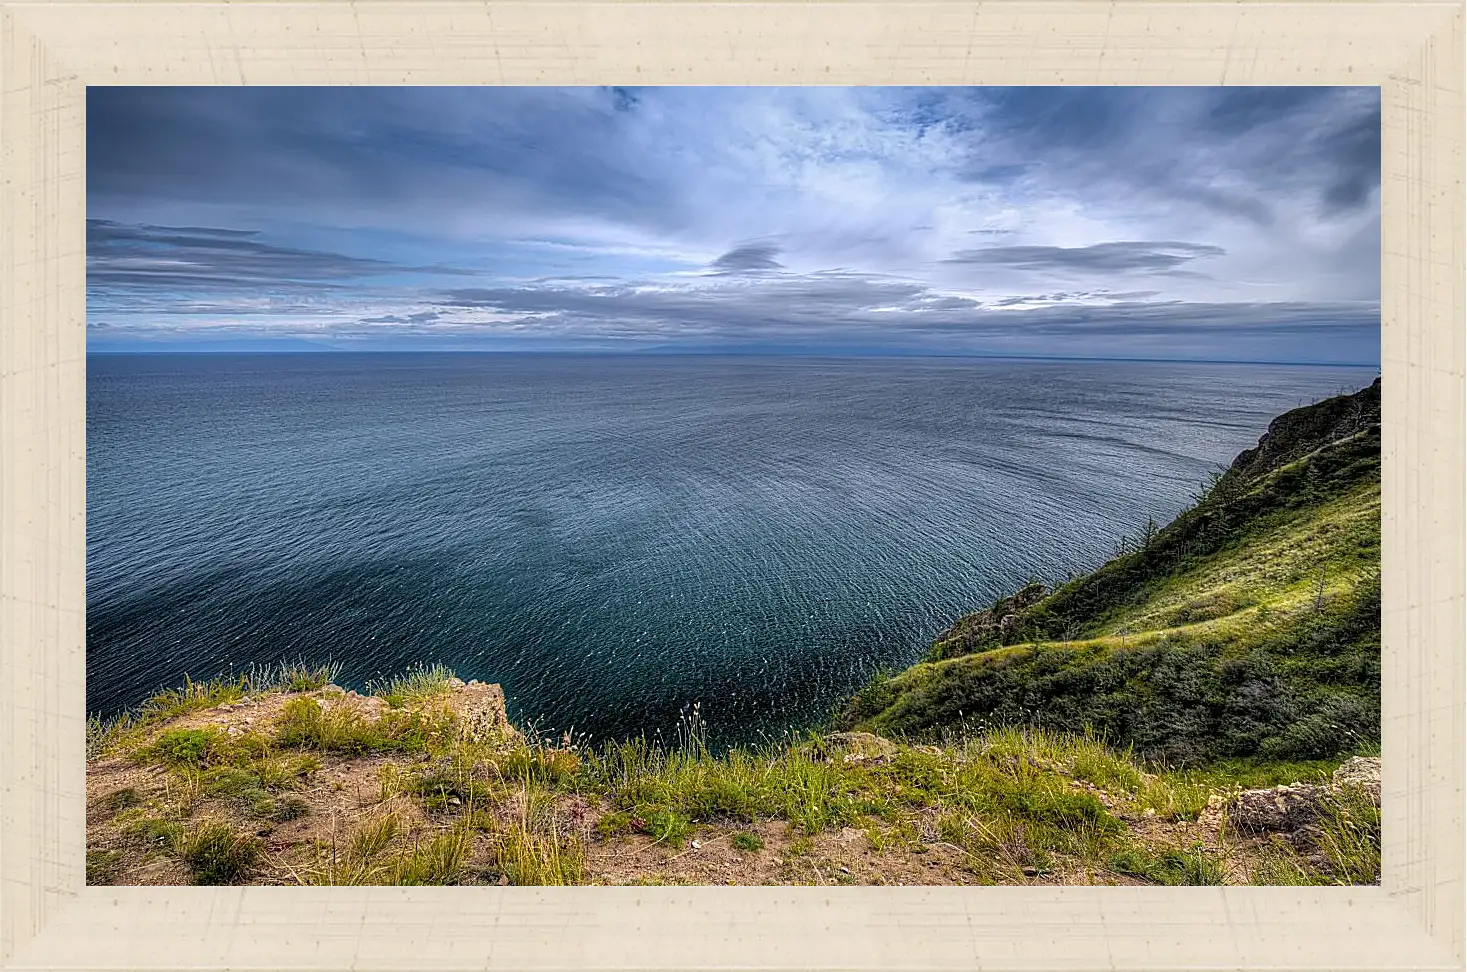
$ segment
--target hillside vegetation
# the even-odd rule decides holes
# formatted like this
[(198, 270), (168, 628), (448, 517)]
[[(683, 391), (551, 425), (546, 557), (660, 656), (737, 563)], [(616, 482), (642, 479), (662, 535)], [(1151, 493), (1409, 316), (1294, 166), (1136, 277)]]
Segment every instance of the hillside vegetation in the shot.
[(1147, 759), (1173, 765), (1194, 765), (1227, 758), (1318, 759), (1367, 748), (1380, 738), (1380, 381), (1368, 388), (1286, 413), (1274, 421), (1256, 449), (1245, 452), (1205, 490), (1194, 506), (1163, 529), (1149, 528), (1109, 563), (1050, 592), (1036, 583), (956, 623), (936, 638), (927, 661), (891, 678), (879, 678), (853, 699), (840, 716), (842, 725), (915, 740), (988, 725), (1028, 726), (1063, 732), (1093, 731)]
[(635, 740), (589, 745), (537, 738), (508, 722), (500, 688), (428, 667), (358, 693), (332, 684), (335, 669), (294, 666), (166, 690), (118, 720), (88, 724), (86, 880), (92, 884), (1363, 884), (1379, 877), (1379, 635), (1379, 385), (1284, 415), (1171, 526), (1149, 530), (1112, 562), (1051, 592), (1036, 584), (958, 622), (934, 643), (929, 661), (867, 687), (842, 710), (836, 726), (755, 749), (710, 752), (695, 707), (670, 747)]

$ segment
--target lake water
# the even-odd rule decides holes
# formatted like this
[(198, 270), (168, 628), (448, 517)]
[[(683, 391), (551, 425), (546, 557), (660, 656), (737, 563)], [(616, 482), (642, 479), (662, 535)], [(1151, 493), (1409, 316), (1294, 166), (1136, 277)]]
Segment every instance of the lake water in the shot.
[(401, 354), (192, 355), (90, 355), (87, 385), (87, 707), (111, 714), (165, 685), (283, 659), (339, 660), (350, 686), (432, 661), (504, 686), (513, 718), (600, 737), (672, 731), (682, 707), (698, 701), (717, 741), (745, 741), (816, 721), (880, 667), (909, 665), (948, 623), (1032, 576), (1051, 579), (1103, 563), (1121, 534), (1176, 515), (1208, 471), (1253, 444), (1277, 412), (1370, 382), (1376, 372), (1345, 368), (908, 359)]

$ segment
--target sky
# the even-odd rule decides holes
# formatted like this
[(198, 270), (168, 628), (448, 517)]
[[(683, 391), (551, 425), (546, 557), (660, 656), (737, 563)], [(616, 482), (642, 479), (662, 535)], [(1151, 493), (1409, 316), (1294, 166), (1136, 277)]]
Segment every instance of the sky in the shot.
[(1378, 364), (1380, 305), (1380, 103), (1379, 88), (735, 88), (89, 87), (87, 101), (87, 321), (89, 350), (428, 350), (996, 355)]

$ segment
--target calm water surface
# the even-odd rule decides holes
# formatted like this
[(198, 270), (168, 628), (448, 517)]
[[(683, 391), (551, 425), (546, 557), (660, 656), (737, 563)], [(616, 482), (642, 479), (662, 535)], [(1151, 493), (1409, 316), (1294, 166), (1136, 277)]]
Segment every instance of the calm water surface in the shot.
[(1121, 533), (1174, 516), (1209, 470), (1252, 444), (1279, 411), (1372, 381), (1363, 369), (930, 359), (309, 354), (303, 355), (90, 355), (87, 386), (87, 709), (112, 713), (163, 685), (283, 659), (339, 660), (351, 686), (434, 660), (505, 687), (513, 718), (602, 737), (671, 731), (683, 706), (699, 701), (716, 739), (737, 742), (811, 723), (881, 667), (909, 665), (941, 627), (1033, 575), (1051, 579), (1102, 563)]

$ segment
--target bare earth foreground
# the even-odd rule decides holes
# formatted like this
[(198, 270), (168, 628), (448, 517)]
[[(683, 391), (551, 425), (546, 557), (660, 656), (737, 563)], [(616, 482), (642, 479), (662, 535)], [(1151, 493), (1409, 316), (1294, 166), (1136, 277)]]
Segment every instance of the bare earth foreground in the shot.
[(272, 685), (250, 680), (197, 684), (157, 697), (131, 718), (93, 732), (87, 778), (88, 883), (162, 885), (198, 883), (301, 884), (1076, 884), (1367, 883), (1378, 880), (1379, 761), (1373, 758), (1173, 773), (1152, 773), (1094, 740), (1011, 730), (979, 734), (948, 745), (902, 745), (865, 732), (813, 736), (763, 751), (710, 755), (693, 738), (671, 753), (635, 743), (589, 748), (532, 741), (507, 722), (500, 688), (428, 669), (365, 696), (326, 683), (330, 672), (287, 672)]

